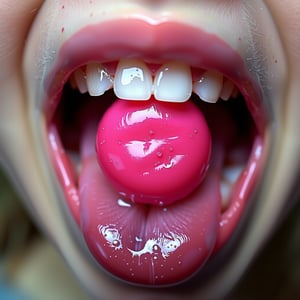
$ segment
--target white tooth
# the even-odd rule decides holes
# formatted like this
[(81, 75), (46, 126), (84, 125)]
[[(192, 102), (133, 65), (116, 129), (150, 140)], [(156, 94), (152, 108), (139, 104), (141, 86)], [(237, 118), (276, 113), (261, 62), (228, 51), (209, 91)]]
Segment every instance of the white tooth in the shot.
[(119, 62), (115, 75), (114, 84), (114, 91), (117, 97), (122, 99), (133, 100), (147, 100), (151, 97), (152, 89), (152, 77), (150, 71), (146, 65), (142, 61), (135, 59), (124, 59)]
[(80, 68), (74, 72), (74, 79), (77, 86), (79, 90), (82, 94), (86, 93), (88, 90), (86, 82), (86, 76), (82, 69)]
[(234, 89), (234, 85), (230, 80), (226, 79), (224, 79), (224, 81), (222, 89), (220, 96), (220, 98), (226, 101), (230, 98)]
[(233, 89), (231, 97), (235, 99), (237, 98), (239, 94), (239, 91), (235, 86), (234, 89)]
[(112, 88), (112, 81), (111, 77), (101, 64), (97, 64), (95, 63), (93, 64), (88, 64), (87, 66), (86, 73), (86, 80), (88, 91), (91, 96), (99, 96), (103, 95), (106, 91)]
[(244, 169), (244, 166), (240, 165), (236, 165), (234, 166), (229, 166), (224, 168), (222, 173), (222, 177), (228, 182), (232, 184), (235, 183)]
[(78, 89), (74, 76), (74, 75), (73, 73), (70, 77), (69, 81), (71, 88), (75, 90), (76, 89)]
[(220, 191), (222, 200), (222, 209), (223, 211), (229, 206), (231, 190), (231, 186), (228, 183), (221, 181), (220, 187)]
[(169, 102), (178, 102), (178, 103), (187, 101), (190, 97), (192, 93), (192, 78), (191, 71), (190, 67), (186, 64), (179, 62), (171, 62), (165, 64), (157, 71), (154, 82), (154, 95), (157, 100)]
[(211, 103), (216, 103), (220, 95), (222, 89), (223, 77), (221, 74), (215, 71), (209, 70), (204, 73), (200, 80), (194, 82), (193, 89), (194, 91), (203, 101)]

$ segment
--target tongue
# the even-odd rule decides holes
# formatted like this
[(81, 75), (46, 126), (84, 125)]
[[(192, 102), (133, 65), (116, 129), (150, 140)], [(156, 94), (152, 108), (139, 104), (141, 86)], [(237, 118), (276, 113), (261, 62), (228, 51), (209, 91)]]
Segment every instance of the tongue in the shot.
[[(123, 280), (133, 283), (151, 285), (171, 285), (185, 280), (198, 271), (211, 255), (217, 238), (220, 216), (220, 163), (213, 163), (206, 174), (205, 178), (199, 186), (195, 187), (181, 199), (167, 206), (149, 205), (129, 201), (126, 193), (120, 193), (111, 182), (111, 178), (99, 167), (97, 154), (94, 150), (97, 127), (96, 122), (91, 121), (86, 126), (81, 142), (82, 154), (82, 170), (79, 183), (80, 205), (80, 224), (84, 237), (91, 252), (103, 268)], [(223, 153), (224, 149), (219, 146), (218, 154)], [(203, 174), (196, 181), (202, 180)], [(180, 122), (184, 128), (184, 123)]]

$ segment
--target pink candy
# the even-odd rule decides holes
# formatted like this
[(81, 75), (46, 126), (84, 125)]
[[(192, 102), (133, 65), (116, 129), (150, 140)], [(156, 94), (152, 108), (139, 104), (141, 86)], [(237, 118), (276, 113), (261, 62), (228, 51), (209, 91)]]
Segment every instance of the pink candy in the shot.
[(153, 99), (147, 101), (133, 101), (117, 100), (106, 112), (100, 122), (96, 139), (96, 147), (99, 163), (104, 173), (110, 181), (113, 187), (126, 199), (136, 203), (156, 205), (167, 205), (183, 199), (197, 188), (204, 178), (209, 164), (211, 149), (211, 136), (203, 114), (191, 101), (184, 103), (174, 103), (160, 102)]

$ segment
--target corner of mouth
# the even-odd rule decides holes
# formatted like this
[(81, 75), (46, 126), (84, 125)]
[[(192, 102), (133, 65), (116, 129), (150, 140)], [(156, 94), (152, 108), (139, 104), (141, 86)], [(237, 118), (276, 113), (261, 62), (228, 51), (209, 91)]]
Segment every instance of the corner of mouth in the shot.
[[(47, 149), (53, 168), (72, 214), (83, 234), (91, 252), (102, 267), (114, 275), (130, 283), (152, 286), (162, 286), (178, 284), (199, 273), (205, 264), (208, 269), (210, 261), (229, 241), (249, 205), (249, 201), (261, 176), (267, 153), (267, 116), (261, 100), (262, 94), (258, 86), (249, 74), (241, 57), (222, 40), (214, 35), (208, 34), (196, 28), (174, 22), (169, 22), (151, 25), (141, 20), (119, 20), (83, 28), (67, 41), (59, 51), (57, 62), (44, 82), (44, 87), (47, 93), (43, 109), (46, 117), (48, 142)], [(166, 62), (172, 61), (183, 62), (192, 68), (205, 72), (211, 70), (215, 71), (234, 84), (238, 92), (228, 100), (214, 104), (201, 103), (193, 93), (188, 101), (193, 102), (204, 114), (210, 129), (217, 138), (213, 138), (213, 161), (210, 165), (216, 165), (221, 152), (224, 157), (217, 175), (208, 174), (205, 183), (200, 185), (193, 195), (185, 198), (181, 203), (168, 206), (159, 206), (151, 209), (147, 208), (147, 218), (144, 209), (127, 199), (117, 196), (113, 188), (101, 191), (102, 197), (107, 194), (115, 200), (100, 202), (96, 199), (91, 200), (94, 204), (84, 205), (80, 202), (89, 202), (90, 195), (81, 192), (80, 182), (87, 184), (93, 176), (106, 185), (109, 180), (101, 173), (95, 155), (84, 163), (90, 174), (77, 174), (79, 155), (75, 155), (81, 142), (77, 140), (70, 142), (63, 132), (68, 122), (75, 126), (76, 121), (70, 114), (86, 110), (90, 113), (95, 109), (90, 96), (82, 95), (70, 88), (70, 79), (76, 70), (86, 67), (89, 63), (111, 64), (127, 58), (132, 58), (149, 64), (162, 65)], [(230, 127), (240, 127), (230, 139), (231, 146), (216, 146), (222, 142), (220, 123), (215, 120), (217, 115), (221, 121), (231, 123)], [(203, 209), (209, 214), (217, 214), (215, 218), (204, 217), (200, 222), (192, 211), (196, 206), (199, 211)], [(225, 182), (232, 181), (224, 188), (229, 202), (222, 208), (221, 177), (226, 177)], [(108, 101), (110, 107), (117, 97), (110, 91), (103, 94), (101, 101)], [(205, 196), (218, 199), (208, 208), (198, 200)], [(126, 228), (125, 223), (136, 222), (144, 229), (142, 231), (134, 226), (130, 229)], [(160, 220), (169, 214), (167, 226)], [(88, 103), (93, 109), (84, 109), (83, 102)], [(200, 238), (201, 225), (206, 239)], [(94, 212), (95, 207), (102, 207), (102, 212)], [(132, 218), (123, 216), (133, 210)], [(214, 196), (208, 195), (218, 186)], [(107, 109), (99, 108), (101, 116)], [(136, 32), (136, 36), (130, 35), (134, 27)], [(88, 215), (92, 221), (88, 221), (84, 215)], [(207, 224), (214, 218), (214, 224)], [(125, 235), (133, 236), (126, 240)], [(70, 93), (74, 99), (68, 99)], [(70, 105), (70, 101), (75, 99), (74, 103)], [(115, 214), (108, 213), (114, 209)], [(69, 129), (68, 134), (74, 135)], [(95, 148), (88, 150), (94, 152)]]

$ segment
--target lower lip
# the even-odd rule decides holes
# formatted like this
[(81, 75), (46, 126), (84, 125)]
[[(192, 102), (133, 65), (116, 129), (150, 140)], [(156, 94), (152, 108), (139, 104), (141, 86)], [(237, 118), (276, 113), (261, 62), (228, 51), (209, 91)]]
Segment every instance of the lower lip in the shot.
[[(96, 191), (97, 195), (107, 195), (116, 201), (102, 201), (103, 209), (95, 215), (95, 208), (99, 207), (98, 198), (81, 189), (80, 194), (73, 180), (73, 172), (63, 151), (55, 128), (49, 126), (49, 137), (50, 151), (56, 172), (74, 218), (80, 226), (91, 251), (99, 263), (115, 276), (132, 283), (160, 286), (175, 284), (185, 280), (198, 271), (210, 256), (221, 248), (231, 235), (238, 223), (260, 172), (263, 154), (263, 141), (259, 136), (255, 141), (251, 156), (243, 174), (235, 185), (232, 204), (221, 216), (218, 201), (208, 207), (202, 207), (197, 199), (204, 197), (219, 200), (218, 192), (212, 195), (212, 190), (218, 191), (219, 182), (213, 175), (208, 175), (209, 184), (192, 197), (188, 197), (184, 202), (163, 209), (153, 208), (149, 218), (145, 222), (143, 209), (124, 202), (117, 201), (118, 195), (104, 185), (105, 180), (97, 162), (96, 155), (86, 162), (86, 167), (102, 185)], [(222, 41), (195, 28), (175, 23), (168, 23), (152, 26), (141, 21), (134, 20), (108, 22), (100, 26), (91, 26), (82, 30), (64, 44), (58, 58), (58, 62), (45, 82), (48, 97), (45, 103), (46, 118), (50, 121), (60, 98), (62, 88), (73, 69), (90, 61), (113, 61), (133, 53), (138, 57), (145, 57), (149, 60), (169, 60), (173, 56), (194, 66), (209, 69), (217, 69), (235, 82), (243, 89), (247, 88), (247, 95), (257, 95), (256, 90), (243, 67), (242, 61), (237, 54)], [(163, 221), (167, 213), (168, 217), (186, 219), (186, 228), (173, 222), (173, 230), (165, 231)], [(171, 243), (177, 247), (175, 251), (164, 251), (162, 244)], [(259, 116), (257, 125), (259, 129), (264, 128), (264, 119)], [(201, 231), (210, 233), (205, 241), (201, 237)], [(218, 223), (211, 222), (211, 215), (218, 215)], [(205, 212), (201, 221), (196, 217), (199, 211)], [(121, 222), (119, 216), (128, 214)], [(141, 227), (145, 227), (144, 234), (141, 234)], [(110, 211), (116, 211), (119, 215), (114, 215)], [(257, 97), (251, 96), (251, 103)], [(84, 169), (81, 176), (87, 176)], [(84, 205), (80, 202), (89, 202), (89, 205)], [(232, 69), (232, 65), (238, 66)]]

